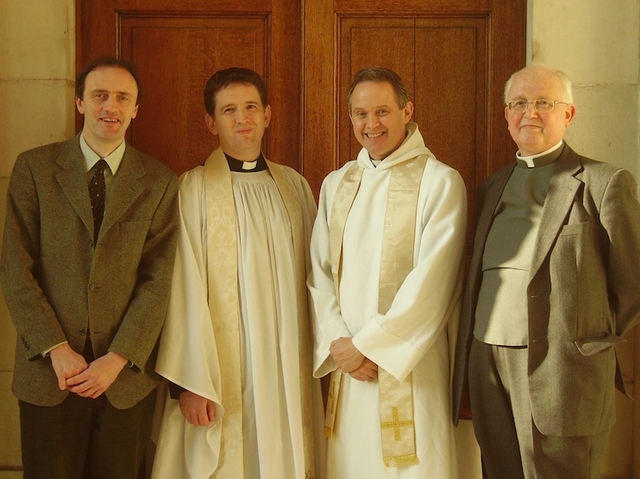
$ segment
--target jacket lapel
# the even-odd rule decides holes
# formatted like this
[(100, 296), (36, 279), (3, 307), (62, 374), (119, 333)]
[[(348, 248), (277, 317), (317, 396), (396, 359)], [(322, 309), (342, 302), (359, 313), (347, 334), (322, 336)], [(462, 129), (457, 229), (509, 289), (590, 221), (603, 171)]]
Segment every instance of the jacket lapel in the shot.
[(512, 173), (515, 166), (515, 161), (510, 168), (505, 168), (496, 173), (493, 184), (488, 189), (482, 203), (482, 209), (478, 221), (478, 227), (476, 235), (484, 242), (490, 230), (495, 213), (496, 208), (506, 185)]
[(103, 222), (98, 236), (102, 237), (124, 214), (141, 194), (145, 186), (138, 179), (145, 174), (145, 170), (140, 160), (137, 151), (133, 149), (130, 145), (127, 145), (122, 162), (114, 178), (114, 182), (110, 196), (108, 200)]
[(576, 176), (583, 170), (577, 154), (565, 143), (564, 150), (557, 161), (545, 200), (531, 265), (530, 278), (534, 276), (547, 256), (573, 204), (576, 192), (582, 183)]
[(63, 170), (55, 176), (63, 192), (91, 235), (93, 235), (93, 219), (89, 197), (87, 181), (83, 156), (79, 144), (79, 135), (78, 135), (68, 142), (67, 147), (58, 158), (57, 162)]
[(481, 209), (478, 214), (471, 262), (468, 276), (468, 280), (461, 313), (464, 319), (460, 325), (462, 337), (466, 338), (466, 344), (469, 346), (475, 322), (476, 299), (482, 282), (482, 274), (483, 254), (487, 237), (493, 221), (495, 210), (507, 182), (515, 166), (515, 160), (512, 165), (501, 168), (490, 178), (491, 184), (483, 185), (478, 203)]

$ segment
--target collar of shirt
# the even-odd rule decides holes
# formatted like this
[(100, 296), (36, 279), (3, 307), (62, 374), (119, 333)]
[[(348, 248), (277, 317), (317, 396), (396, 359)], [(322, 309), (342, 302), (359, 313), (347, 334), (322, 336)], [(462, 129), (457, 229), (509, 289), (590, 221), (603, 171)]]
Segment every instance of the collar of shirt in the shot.
[[(126, 148), (126, 143), (124, 140), (117, 148), (104, 158), (108, 165), (112, 175), (115, 175), (122, 161)], [(87, 172), (93, 168), (93, 167), (101, 157), (91, 149), (91, 148), (86, 142), (82, 134), (80, 136), (80, 147), (84, 157), (85, 163), (85, 167)]]
[(240, 172), (244, 173), (257, 172), (262, 171), (267, 169), (266, 161), (262, 153), (253, 161), (249, 162), (236, 159), (225, 153), (225, 156), (227, 160), (230, 170), (234, 172)]
[(378, 166), (383, 160), (374, 160), (369, 154), (369, 158), (374, 168), (377, 168)]
[(530, 168), (546, 166), (556, 161), (562, 151), (561, 146), (564, 144), (562, 139), (558, 144), (547, 150), (538, 154), (529, 156), (521, 156), (519, 150), (516, 154), (516, 159), (518, 166)]

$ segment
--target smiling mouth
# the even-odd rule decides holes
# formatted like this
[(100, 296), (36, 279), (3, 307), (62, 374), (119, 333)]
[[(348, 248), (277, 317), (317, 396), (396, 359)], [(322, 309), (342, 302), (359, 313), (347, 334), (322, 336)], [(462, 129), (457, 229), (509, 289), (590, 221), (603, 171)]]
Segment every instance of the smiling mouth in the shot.
[(384, 133), (385, 132), (380, 132), (378, 133), (365, 133), (365, 135), (367, 138), (374, 139), (379, 137), (383, 135)]
[(101, 121), (108, 123), (119, 123), (119, 121), (118, 119), (110, 118), (101, 118)]

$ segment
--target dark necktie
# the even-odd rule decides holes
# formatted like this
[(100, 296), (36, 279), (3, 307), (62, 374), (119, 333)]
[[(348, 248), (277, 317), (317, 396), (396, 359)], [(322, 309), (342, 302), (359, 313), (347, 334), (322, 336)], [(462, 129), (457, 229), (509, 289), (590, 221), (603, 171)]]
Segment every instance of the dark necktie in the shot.
[(105, 193), (106, 189), (105, 184), (104, 170), (109, 167), (105, 159), (101, 159), (93, 166), (93, 175), (89, 185), (89, 191), (93, 213), (94, 225), (94, 244), (97, 244), (97, 240), (104, 213), (105, 201)]

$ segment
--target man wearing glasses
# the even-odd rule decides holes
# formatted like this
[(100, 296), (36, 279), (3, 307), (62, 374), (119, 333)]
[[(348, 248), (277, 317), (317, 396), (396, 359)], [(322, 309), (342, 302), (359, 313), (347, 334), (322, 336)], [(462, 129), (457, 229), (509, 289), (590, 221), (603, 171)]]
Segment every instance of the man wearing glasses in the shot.
[(597, 478), (609, 431), (614, 421), (614, 382), (624, 390), (614, 348), (624, 333), (640, 320), (640, 298), (635, 277), (640, 269), (640, 206), (636, 198), (637, 186), (630, 172), (580, 156), (562, 140), (575, 115), (570, 80), (561, 72), (538, 64), (514, 73), (505, 86), (505, 115), (511, 135), (519, 150), (514, 161), (491, 176), (479, 189), (479, 213), (472, 258), (464, 300), (454, 374), (454, 422), (459, 421), (462, 392), (468, 387), (472, 416), (487, 478)]

